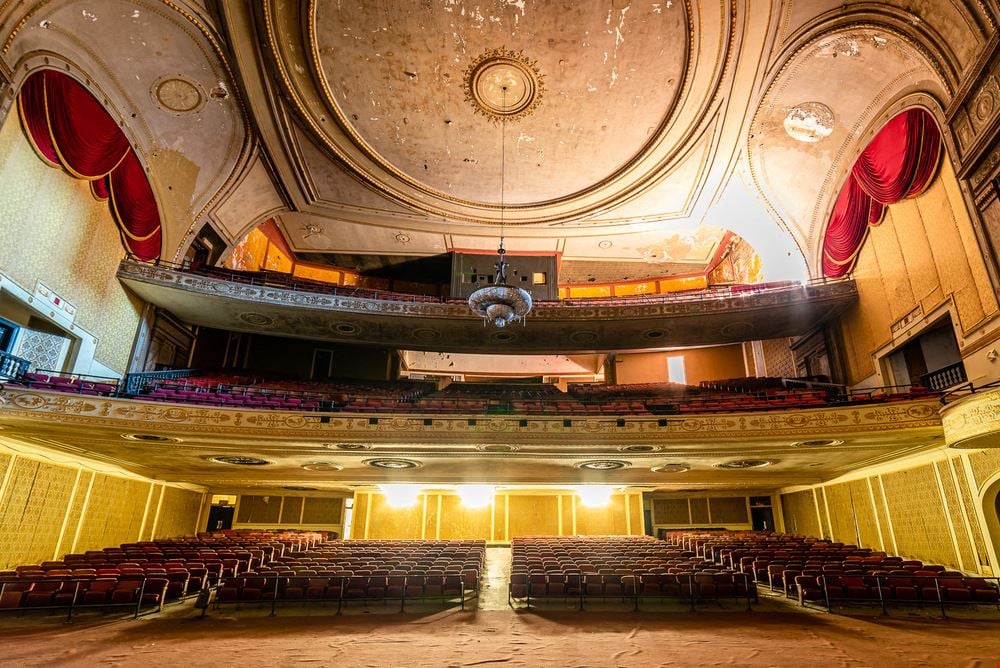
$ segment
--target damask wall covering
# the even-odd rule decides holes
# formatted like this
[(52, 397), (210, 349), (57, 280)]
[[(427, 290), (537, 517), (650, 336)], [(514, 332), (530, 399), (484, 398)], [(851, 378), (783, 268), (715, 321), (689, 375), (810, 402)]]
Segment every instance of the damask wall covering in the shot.
[(10, 113), (0, 129), (0, 227), (0, 270), (30, 292), (39, 280), (76, 307), (76, 323), (98, 337), (95, 360), (119, 372), (125, 371), (141, 308), (140, 301), (126, 292), (114, 276), (123, 253), (117, 230), (106, 203), (94, 199), (88, 184), (45, 164), (34, 152), (24, 135), (16, 113)]

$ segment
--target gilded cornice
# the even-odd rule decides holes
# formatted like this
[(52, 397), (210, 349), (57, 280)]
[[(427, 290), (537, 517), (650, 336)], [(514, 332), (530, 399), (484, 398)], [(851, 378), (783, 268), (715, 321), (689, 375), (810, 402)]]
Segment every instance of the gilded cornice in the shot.
[[(659, 416), (625, 417), (623, 426), (618, 426), (617, 416), (503, 416), (407, 414), (316, 413), (211, 408), (113, 398), (89, 397), (9, 387), (0, 393), (0, 421), (14, 434), (18, 425), (28, 422), (113, 428), (126, 431), (153, 431), (182, 437), (215, 435), (399, 444), (478, 444), (503, 442), (614, 446), (639, 443), (662, 444), (718, 441), (722, 439), (786, 439), (790, 442), (819, 434), (826, 437), (855, 434), (880, 434), (940, 429), (936, 400), (859, 406), (744, 413), (689, 415), (668, 418), (663, 426)], [(1000, 390), (992, 396), (993, 426), (1000, 408)], [(475, 451), (475, 455), (517, 457), (524, 454)], [(640, 457), (663, 457), (661, 452)]]
[(946, 406), (940, 413), (946, 442), (952, 448), (971, 449), (1000, 447), (1000, 387), (985, 391), (977, 392)]

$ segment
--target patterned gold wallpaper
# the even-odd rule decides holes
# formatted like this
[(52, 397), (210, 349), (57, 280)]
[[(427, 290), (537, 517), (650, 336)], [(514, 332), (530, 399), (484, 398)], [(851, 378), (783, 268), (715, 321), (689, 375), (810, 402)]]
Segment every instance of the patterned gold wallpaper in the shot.
[[(174, 487), (163, 487), (163, 498), (154, 537), (163, 538), (190, 535), (204, 528), (197, 526), (203, 498), (202, 493)], [(146, 531), (152, 531), (148, 525)]]
[[(100, 549), (149, 537), (156, 514), (160, 489), (166, 489), (160, 515), (160, 529), (155, 533), (159, 537), (194, 533), (197, 524), (202, 494), (147, 481), (94, 472), (79, 466), (46, 461), (39, 457), (0, 453), (0, 481), (4, 480), (6, 469), (10, 469), (0, 500), (0, 570), (59, 558), (66, 553)], [(151, 487), (155, 491), (147, 508), (147, 501)], [(139, 535), (145, 521), (144, 535)]]
[(849, 384), (857, 383), (876, 372), (871, 352), (890, 342), (890, 326), (919, 305), (927, 314), (952, 296), (959, 316), (958, 329), (965, 332), (985, 317), (997, 312), (998, 306), (985, 265), (977, 250), (973, 229), (950, 160), (945, 155), (938, 177), (927, 191), (919, 197), (890, 206), (883, 223), (870, 229), (868, 240), (860, 252), (854, 274), (859, 293), (859, 301), (843, 315), (840, 321), (845, 343)]
[(0, 129), (0, 228), (0, 269), (30, 292), (38, 279), (77, 308), (76, 322), (98, 338), (96, 360), (120, 372), (125, 371), (141, 307), (138, 300), (126, 293), (115, 277), (117, 266), (124, 254), (117, 229), (110, 215), (107, 204), (94, 199), (87, 184), (43, 163), (24, 137), (17, 113), (10, 113)]
[(941, 501), (940, 494), (932, 465), (925, 466), (887, 474), (882, 476), (885, 492), (898, 552), (902, 556), (919, 558), (929, 562), (942, 564), (958, 569), (958, 561)]
[(781, 500), (784, 519), (784, 524), (786, 532), (810, 536), (819, 537), (821, 533), (812, 491), (806, 490), (782, 495)]

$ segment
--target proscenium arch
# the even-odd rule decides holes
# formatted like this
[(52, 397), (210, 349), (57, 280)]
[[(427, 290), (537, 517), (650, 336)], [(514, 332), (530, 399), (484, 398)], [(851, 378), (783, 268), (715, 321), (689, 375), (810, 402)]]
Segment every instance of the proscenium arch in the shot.
[[(163, 258), (166, 235), (163, 231), (164, 223), (164, 213), (160, 196), (155, 185), (147, 159), (140, 145), (121, 111), (114, 106), (110, 98), (92, 76), (54, 55), (48, 54), (31, 59), (16, 70), (17, 77), (12, 84), (12, 98), (16, 100), (20, 94), (24, 83), (32, 76), (44, 71), (53, 71), (70, 77), (91, 94), (94, 99), (117, 124), (127, 139), (140, 164), (152, 191), (160, 221), (160, 244), (158, 258)], [(9, 115), (17, 113), (16, 101), (1, 120), (0, 124), (12, 121)], [(124, 223), (116, 220), (119, 228), (119, 235), (124, 234)], [(123, 255), (130, 252), (123, 239), (122, 241)], [(34, 140), (26, 134), (24, 139), (34, 146)], [(109, 214), (113, 219), (117, 216), (109, 209)], [(70, 176), (62, 166), (63, 174)]]
[[(189, 2), (170, 0), (109, 0), (97, 8), (81, 0), (33, 1), (0, 4), (0, 41), (0, 69), (7, 73), (12, 87), (19, 90), (24, 68), (37, 69), (47, 57), (56, 69), (72, 66), (77, 80), (86, 75), (103, 94), (98, 98), (117, 119), (128, 119), (123, 126), (147, 175), (160, 213), (162, 231), (161, 258), (178, 260), (252, 156), (255, 143), (237, 79), (228, 61), (231, 55), (204, 10)], [(196, 110), (179, 112), (165, 103), (157, 92), (157, 85), (169, 79), (182, 79), (199, 90), (203, 102)], [(224, 94), (215, 96), (217, 87)]]
[[(933, 52), (892, 24), (851, 22), (843, 19), (826, 21), (805, 30), (782, 52), (784, 57), (771, 71), (745, 138), (747, 162), (751, 185), (772, 215), (786, 228), (806, 259), (811, 277), (820, 277), (823, 237), (829, 214), (854, 161), (877, 130), (904, 107), (921, 106), (929, 110), (940, 127), (945, 127), (943, 110), (952, 90), (949, 79), (932, 57)], [(800, 143), (787, 135), (781, 121), (794, 105), (816, 101), (829, 107), (835, 116), (831, 135), (815, 143)], [(840, 40), (849, 46), (861, 43), (873, 60), (886, 48), (886, 68), (892, 67), (889, 79), (873, 76), (868, 62), (850, 53), (838, 59), (836, 49)], [(861, 93), (850, 97), (822, 82), (829, 82), (831, 74), (818, 75), (813, 70), (827, 70), (836, 66), (834, 76), (852, 80), (857, 72), (857, 81), (866, 86)]]

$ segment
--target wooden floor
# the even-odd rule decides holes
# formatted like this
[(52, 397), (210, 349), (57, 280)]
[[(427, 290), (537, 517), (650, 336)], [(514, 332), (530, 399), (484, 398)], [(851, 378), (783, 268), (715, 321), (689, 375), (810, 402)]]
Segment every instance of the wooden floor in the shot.
[(1000, 621), (914, 618), (868, 618), (793, 611), (632, 613), (623, 611), (552, 612), (538, 613), (507, 610), (406, 613), (356, 611), (336, 618), (328, 611), (283, 611), (276, 617), (268, 617), (264, 611), (216, 612), (204, 620), (186, 607), (136, 621), (98, 618), (64, 626), (57, 618), (0, 620), (0, 666), (199, 666), (226, 667), (279, 666), (300, 664), (375, 667), (541, 666), (545, 668), (680, 666), (794, 666), (837, 667), (874, 666), (991, 667), (1000, 664)]

